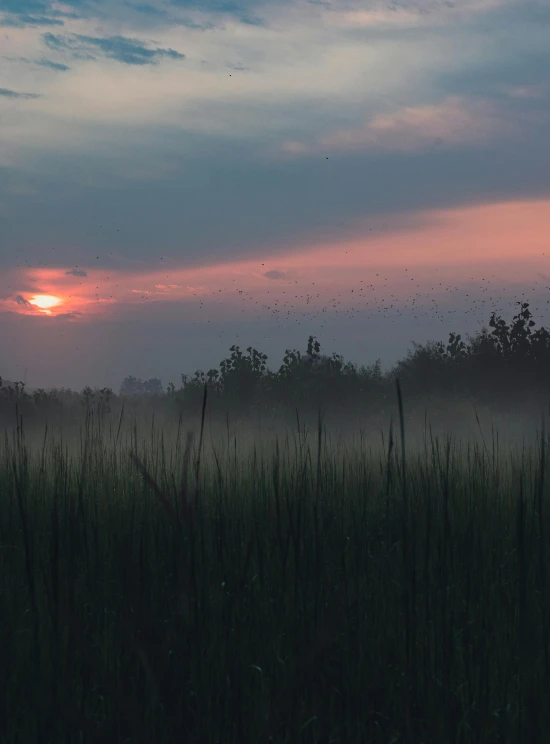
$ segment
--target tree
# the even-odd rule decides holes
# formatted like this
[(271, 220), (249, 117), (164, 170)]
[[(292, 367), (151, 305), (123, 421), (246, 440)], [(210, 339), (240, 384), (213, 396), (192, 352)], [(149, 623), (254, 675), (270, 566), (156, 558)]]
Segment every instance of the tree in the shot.
[(137, 378), (133, 376), (129, 376), (124, 379), (120, 389), (120, 395), (128, 396), (143, 395), (162, 395), (164, 391), (161, 380), (158, 378), (151, 378), (144, 381), (140, 378)]
[(143, 392), (143, 382), (141, 378), (137, 378), (133, 376), (127, 376), (122, 383), (119, 391), (120, 395), (127, 396), (138, 395)]
[(143, 382), (143, 393), (147, 395), (162, 395), (164, 391), (163, 390), (162, 381), (158, 378), (151, 378)]

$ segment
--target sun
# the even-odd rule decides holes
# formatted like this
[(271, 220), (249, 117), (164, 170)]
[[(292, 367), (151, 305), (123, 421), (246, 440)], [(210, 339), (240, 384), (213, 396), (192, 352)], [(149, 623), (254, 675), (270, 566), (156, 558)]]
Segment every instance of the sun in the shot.
[(33, 305), (37, 307), (42, 310), (48, 310), (61, 304), (62, 300), (58, 297), (51, 295), (35, 295), (28, 301)]

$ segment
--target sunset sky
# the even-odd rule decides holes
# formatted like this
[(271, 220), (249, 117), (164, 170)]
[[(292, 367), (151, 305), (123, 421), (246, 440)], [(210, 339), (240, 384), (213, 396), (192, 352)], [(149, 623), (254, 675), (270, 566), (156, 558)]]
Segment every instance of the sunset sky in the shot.
[(391, 3), (344, 0), (68, 0), (0, 0), (0, 377), (26, 380), (30, 387), (109, 385), (117, 390), (127, 374), (179, 384), (181, 374), (218, 365), (234, 343), (266, 352), (270, 367), (278, 367), (286, 348), (306, 349), (308, 334), (317, 335), (323, 350), (368, 365), (380, 357), (384, 368), (405, 356), (413, 341), (447, 340), (450, 331), (475, 334), (496, 311), (510, 321), (516, 300), (530, 301), (536, 324), (550, 325), (550, 0), (400, 0)]

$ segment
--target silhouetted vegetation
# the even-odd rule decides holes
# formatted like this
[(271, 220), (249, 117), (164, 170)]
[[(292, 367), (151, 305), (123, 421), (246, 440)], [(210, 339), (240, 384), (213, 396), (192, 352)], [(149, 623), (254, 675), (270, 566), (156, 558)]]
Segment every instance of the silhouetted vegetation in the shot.
[(37, 390), (27, 393), (23, 382), (0, 386), (0, 413), (13, 415), (13, 402), (27, 417), (41, 413), (41, 421), (62, 409), (119, 411), (123, 404), (136, 411), (142, 400), (147, 406), (189, 415), (199, 415), (203, 388), (207, 385), (211, 407), (219, 413), (242, 417), (258, 415), (294, 421), (296, 407), (307, 418), (315, 417), (320, 408), (327, 417), (340, 413), (357, 417), (385, 412), (387, 400), (391, 398), (395, 376), (400, 379), (410, 401), (426, 399), (465, 400), (499, 411), (509, 410), (524, 400), (543, 400), (550, 391), (550, 334), (543, 326), (535, 331), (529, 304), (518, 302), (519, 308), (510, 325), (493, 313), (489, 322), (477, 335), (463, 340), (460, 334), (450, 333), (447, 345), (440, 341), (417, 344), (387, 372), (382, 372), (380, 358), (370, 366), (358, 365), (335, 353), (330, 356), (323, 354), (318, 339), (310, 335), (305, 352), (287, 349), (280, 367), (275, 370), (269, 369), (267, 355), (249, 346), (244, 353), (239, 346), (231, 346), (229, 356), (207, 372), (198, 369), (192, 376), (182, 375), (179, 389), (171, 382), (165, 391), (159, 378), (142, 380), (131, 375), (123, 380), (118, 397), (110, 388), (96, 389), (86, 388), (78, 394), (69, 390), (51, 391)]
[(120, 388), (120, 396), (147, 395), (162, 395), (164, 391), (163, 392), (162, 381), (158, 378), (151, 378), (144, 381), (133, 376), (128, 376), (123, 381)]
[(236, 438), (205, 439), (205, 385), (199, 438), (151, 426), (148, 437), (123, 418), (103, 430), (102, 418), (88, 414), (80, 435), (67, 446), (47, 428), (41, 444), (28, 445), (22, 421), (0, 445), (0, 694), (3, 704), (0, 729), (1, 742), (196, 742), (200, 744), (329, 744), (406, 742), (410, 744), (482, 744), (544, 741), (550, 725), (550, 709), (545, 705), (550, 669), (549, 523), (546, 438), (543, 431), (537, 453), (504, 456), (498, 446), (462, 449), (424, 433), (421, 451), (414, 457), (407, 450), (401, 389), (397, 388), (401, 436), (395, 442), (391, 423), (385, 452), (376, 456), (362, 436), (352, 447), (332, 442), (321, 421), (312, 433), (299, 424), (265, 451), (260, 440), (243, 450)]
[(544, 394), (550, 392), (550, 335), (544, 327), (533, 333), (534, 324), (528, 303), (518, 303), (520, 309), (509, 327), (499, 316), (492, 315), (489, 324), (491, 332), (485, 327), (474, 337), (463, 341), (460, 334), (450, 333), (447, 345), (440, 342), (430, 342), (424, 345), (413, 344), (414, 350), (385, 373), (381, 372), (380, 360), (368, 367), (346, 362), (339, 354), (321, 355), (319, 341), (310, 335), (305, 355), (295, 350), (287, 350), (281, 367), (275, 373), (266, 368), (267, 357), (249, 346), (244, 355), (238, 346), (231, 347), (231, 356), (220, 364), (219, 370), (197, 371), (192, 379), (184, 378), (182, 390), (172, 393), (185, 404), (197, 405), (203, 385), (207, 383), (212, 396), (228, 407), (234, 402), (240, 410), (254, 406), (272, 410), (282, 408), (293, 410), (299, 404), (301, 411), (316, 411), (320, 405), (325, 411), (350, 408), (374, 410), (390, 394), (394, 378), (398, 376), (409, 396), (415, 397), (428, 395), (457, 396), (496, 406), (504, 401), (515, 402), (523, 391)]

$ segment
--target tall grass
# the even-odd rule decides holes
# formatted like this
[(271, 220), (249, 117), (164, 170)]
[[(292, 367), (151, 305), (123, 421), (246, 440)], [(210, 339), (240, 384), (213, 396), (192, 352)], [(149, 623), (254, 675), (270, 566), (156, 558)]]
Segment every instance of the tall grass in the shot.
[(332, 437), (320, 415), (316, 431), (305, 429), (297, 412), (295, 431), (284, 432), (275, 440), (240, 443), (228, 426), (222, 437), (209, 432), (204, 402), (198, 437), (180, 422), (173, 437), (152, 422), (147, 433), (123, 417), (107, 422), (86, 417), (78, 441), (46, 429), (41, 443), (28, 443), (22, 418), (0, 442), (0, 720), (1, 742), (195, 742), (232, 744), (252, 742), (426, 742), (543, 742), (550, 727), (549, 685), (547, 449), (543, 425), (535, 449), (503, 452), (493, 430), (492, 447), (434, 437), (426, 422), (422, 442), (409, 449), (401, 391), (398, 386), (399, 439), (394, 440), (393, 421), (378, 450), (362, 434), (353, 444)]

